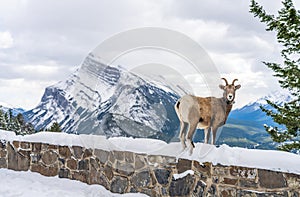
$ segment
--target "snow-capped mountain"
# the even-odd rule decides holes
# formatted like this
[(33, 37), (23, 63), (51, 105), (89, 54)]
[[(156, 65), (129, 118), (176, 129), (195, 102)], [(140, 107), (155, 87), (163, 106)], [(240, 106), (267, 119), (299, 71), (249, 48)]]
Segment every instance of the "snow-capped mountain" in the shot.
[(264, 108), (271, 109), (271, 108), (266, 101), (266, 100), (270, 100), (270, 101), (275, 103), (278, 105), (282, 105), (287, 102), (291, 101), (293, 97), (287, 92), (283, 91), (274, 91), (269, 94), (265, 96), (260, 98), (253, 102), (251, 102), (243, 107), (232, 111), (230, 115), (230, 118), (250, 121), (262, 122), (266, 124), (270, 123), (275, 124), (272, 119), (271, 117), (267, 116), (266, 115), (260, 108), (260, 106), (263, 106)]
[(7, 110), (12, 110), (12, 115), (15, 116), (20, 113), (22, 114), (26, 111), (24, 109), (19, 107), (15, 107), (11, 105), (4, 102), (0, 102), (0, 109), (4, 111), (5, 112), (9, 111)]
[(59, 122), (65, 132), (71, 133), (88, 134), (101, 134), (109, 137), (114, 136), (124, 136), (143, 137), (158, 138), (169, 142), (175, 135), (178, 125), (178, 121), (173, 107), (178, 97), (176, 93), (169, 88), (159, 88), (154, 84), (147, 81), (119, 66), (109, 66), (102, 63), (100, 59), (93, 54), (89, 54), (82, 64), (81, 69), (66, 80), (49, 87), (47, 87), (39, 105), (35, 108), (24, 113), (26, 119), (35, 125), (38, 130), (50, 127), (54, 121)]
[[(174, 108), (174, 104), (182, 93), (177, 89), (160, 81), (159, 83), (144, 79), (139, 76), (128, 71), (120, 66), (109, 66), (102, 63), (101, 59), (90, 53), (82, 64), (80, 69), (66, 80), (46, 88), (40, 103), (37, 107), (24, 113), (25, 118), (34, 125), (38, 130), (48, 128), (56, 121), (60, 124), (64, 132), (83, 134), (95, 134), (104, 135), (108, 137), (117, 136), (129, 136), (136, 137), (157, 138), (168, 142), (175, 139), (179, 140), (177, 135), (179, 124)], [(263, 126), (265, 124), (277, 126), (270, 117), (266, 116), (259, 106), (269, 107), (265, 100), (267, 99), (281, 104), (292, 99), (290, 95), (280, 92), (274, 92), (269, 95), (238, 109), (232, 111), (229, 116), (227, 123), (223, 128), (218, 143), (220, 144), (225, 143), (233, 146), (250, 147), (254, 147), (269, 148), (274, 148), (274, 145)], [(198, 131), (194, 137), (194, 141), (203, 141), (203, 132)]]

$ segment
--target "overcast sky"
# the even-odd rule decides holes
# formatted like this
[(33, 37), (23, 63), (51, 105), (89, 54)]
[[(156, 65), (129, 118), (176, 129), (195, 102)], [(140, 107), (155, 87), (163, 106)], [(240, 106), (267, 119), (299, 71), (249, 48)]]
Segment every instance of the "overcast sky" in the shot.
[[(104, 40), (117, 33), (134, 28), (145, 27), (165, 27), (183, 33), (196, 41), (207, 51), (222, 76), (228, 77), (230, 79), (238, 78), (242, 86), (237, 95), (237, 107), (264, 95), (274, 89), (278, 89), (277, 80), (272, 76), (272, 72), (263, 65), (260, 61), (280, 61), (279, 49), (273, 32), (265, 32), (265, 26), (249, 13), (249, 2), (245, 0), (211, 0), (207, 1), (191, 0), (107, 0), (49, 0), (45, 1), (35, 0), (1, 0), (0, 8), (0, 101), (28, 109), (35, 107), (39, 102), (46, 87), (66, 78), (79, 66), (88, 53)], [(259, 0), (268, 12), (275, 13), (281, 6), (280, 1)], [(297, 3), (295, 8), (300, 9)]]

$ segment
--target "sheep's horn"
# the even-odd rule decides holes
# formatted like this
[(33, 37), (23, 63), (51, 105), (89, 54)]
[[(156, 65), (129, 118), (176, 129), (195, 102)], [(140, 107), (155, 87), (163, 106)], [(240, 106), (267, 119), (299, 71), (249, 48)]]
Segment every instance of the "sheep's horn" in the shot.
[(232, 83), (233, 86), (236, 80), (237, 82), (238, 80), (238, 79), (234, 79)]
[(220, 78), (223, 79), (226, 83), (226, 87), (228, 85), (228, 81), (224, 78)]

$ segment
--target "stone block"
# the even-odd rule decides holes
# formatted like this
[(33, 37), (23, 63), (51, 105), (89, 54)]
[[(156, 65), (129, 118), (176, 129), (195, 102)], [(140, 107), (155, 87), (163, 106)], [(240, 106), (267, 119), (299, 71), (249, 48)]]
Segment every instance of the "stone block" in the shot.
[(114, 176), (113, 171), (111, 166), (107, 165), (105, 166), (104, 167), (103, 171), (105, 175), (108, 179), (108, 180), (112, 180), (113, 176)]
[(176, 157), (164, 156), (165, 164), (167, 164), (167, 166), (169, 166), (176, 165), (177, 161), (177, 158)]
[(217, 197), (217, 188), (215, 184), (213, 184), (208, 188), (207, 192), (207, 196)]
[(32, 152), (41, 152), (41, 143), (32, 143)]
[(41, 158), (44, 164), (48, 165), (52, 165), (56, 163), (58, 161), (58, 157), (57, 153), (51, 150), (49, 150), (47, 151), (42, 154), (42, 158)]
[(88, 171), (72, 171), (71, 174), (71, 176), (73, 180), (77, 180), (85, 183), (89, 183), (89, 175)]
[(178, 173), (180, 173), (184, 172), (188, 170), (191, 170), (192, 168), (192, 162), (191, 160), (183, 159), (180, 158), (178, 161), (177, 165), (176, 166)]
[(77, 159), (81, 159), (83, 154), (83, 148), (79, 146), (72, 146), (73, 152), (73, 156)]
[(117, 163), (115, 167), (117, 173), (121, 174), (119, 175), (129, 176), (133, 174), (135, 170), (132, 164), (124, 162), (123, 160), (123, 162), (117, 161)]
[(148, 155), (148, 158), (147, 156), (150, 165), (154, 165), (156, 167), (161, 165), (164, 164), (164, 157), (159, 155)]
[(100, 184), (100, 179), (101, 173), (97, 171), (91, 171), (90, 176), (90, 178), (89, 183), (92, 184)]
[(225, 187), (219, 186), (218, 188), (220, 196), (225, 197), (233, 197), (237, 196), (236, 188)]
[(193, 188), (192, 188), (194, 184), (195, 180), (195, 179), (192, 175), (188, 175), (180, 179), (174, 180), (176, 179), (172, 179), (172, 181), (169, 187), (169, 192), (170, 196), (190, 196), (190, 194)]
[(70, 174), (70, 170), (65, 168), (61, 168), (59, 171), (58, 176), (60, 178), (69, 178)]
[(143, 171), (136, 173), (132, 176), (131, 183), (137, 188), (142, 188), (149, 187), (151, 183), (150, 172), (145, 170), (146, 171)]
[(20, 146), (19, 147), (20, 143), (19, 141), (13, 141), (12, 144), (15, 149), (18, 149)]
[(254, 180), (244, 179), (240, 179), (239, 182), (240, 187), (249, 188), (258, 188), (258, 183)]
[(195, 186), (194, 190), (193, 191), (193, 196), (200, 196), (198, 197), (202, 196), (200, 197), (204, 196), (204, 194), (206, 187), (207, 186), (205, 182), (201, 180), (199, 180)]
[(277, 172), (266, 170), (259, 169), (258, 171), (259, 183), (259, 184), (261, 187), (273, 189), (278, 188), (282, 188), (287, 187), (287, 183), (282, 173), (281, 172)]
[(66, 163), (67, 168), (69, 168), (71, 170), (76, 170), (78, 165), (77, 164), (78, 161), (72, 158), (72, 159), (67, 160)]
[(59, 170), (57, 165), (51, 166), (46, 166), (40, 163), (41, 164), (32, 164), (30, 170), (33, 172), (37, 172), (45, 176), (57, 176), (59, 171)]
[(109, 181), (108, 181), (106, 176), (102, 174), (100, 174), (99, 179), (99, 184), (103, 186), (108, 190), (110, 190), (111, 186), (110, 188), (110, 184)]
[(83, 159), (85, 159), (91, 157), (93, 154), (93, 150), (91, 149), (85, 149), (83, 155)]
[(287, 184), (289, 188), (295, 190), (299, 190), (300, 192), (300, 175), (292, 174), (287, 173), (286, 175), (285, 173), (286, 181), (287, 179)]
[(134, 163), (134, 154), (135, 153), (126, 151), (124, 152), (125, 162), (130, 163)]
[(9, 142), (7, 148), (8, 165), (8, 169), (11, 169), (19, 171), (26, 171), (29, 169), (30, 165), (30, 152), (28, 151), (23, 151), (17, 152)]
[(5, 158), (7, 155), (7, 151), (3, 149), (1, 149), (0, 152), (0, 158)]
[(89, 169), (89, 163), (90, 163), (88, 159), (83, 159), (85, 160), (80, 160), (78, 163), (78, 170), (83, 170), (88, 171)]
[(154, 172), (156, 179), (159, 184), (164, 185), (168, 184), (170, 180), (171, 170), (165, 169), (155, 169)]
[(98, 158), (101, 163), (104, 164), (108, 161), (109, 153), (110, 152), (98, 149), (95, 149), (94, 151), (94, 155)]
[(232, 178), (230, 178), (224, 177), (220, 183), (228, 185), (232, 185), (233, 186), (237, 185), (238, 179)]
[(211, 167), (212, 167), (211, 163), (205, 162), (206, 163), (201, 163), (201, 164), (197, 161), (193, 161), (193, 166), (195, 171), (199, 172), (202, 176), (209, 177), (211, 176)]
[(135, 169), (138, 170), (139, 170), (145, 167), (147, 163), (147, 162), (144, 155), (136, 154), (135, 159)]
[(90, 163), (91, 169), (96, 170), (97, 170), (101, 168), (100, 162), (99, 164), (99, 159), (98, 158), (94, 159), (96, 158), (90, 158)]
[(32, 164), (33, 163), (38, 163), (39, 162), (41, 158), (41, 154), (39, 153), (34, 152), (30, 154)]
[(0, 168), (7, 168), (7, 163), (6, 158), (0, 158)]
[(108, 159), (109, 162), (113, 165), (114, 164), (116, 160), (115, 155), (113, 152), (109, 152)]
[(113, 180), (112, 181), (110, 190), (115, 193), (119, 193), (121, 194), (125, 193), (128, 187), (129, 183), (127, 179), (119, 176), (115, 176)]
[(229, 167), (218, 164), (219, 165), (213, 166), (212, 167), (212, 175), (221, 176), (228, 176), (229, 174)]
[(31, 146), (30, 142), (20, 142), (20, 148), (23, 149), (31, 149)]
[(71, 152), (69, 147), (67, 146), (59, 146), (58, 151), (59, 149), (59, 156), (63, 158), (67, 158), (65, 159), (70, 158), (71, 158)]
[(111, 154), (114, 158), (115, 160), (122, 161), (124, 160), (124, 152), (120, 151), (112, 151)]
[(240, 167), (234, 166), (230, 168), (230, 173), (232, 176), (244, 178), (251, 179), (255, 179), (257, 175), (257, 169), (252, 168)]
[(50, 150), (57, 151), (59, 146), (58, 145), (48, 144), (48, 145), (47, 149)]

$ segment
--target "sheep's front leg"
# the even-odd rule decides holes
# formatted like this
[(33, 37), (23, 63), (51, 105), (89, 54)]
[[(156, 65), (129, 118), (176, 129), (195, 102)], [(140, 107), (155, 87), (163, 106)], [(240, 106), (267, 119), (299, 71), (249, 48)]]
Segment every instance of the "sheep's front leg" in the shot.
[(180, 133), (179, 135), (183, 150), (187, 147), (185, 141), (185, 137), (188, 124), (182, 121), (180, 121)]
[(210, 128), (208, 128), (210, 127), (204, 129), (204, 143), (208, 144), (208, 141), (210, 137), (210, 132), (209, 134)]
[(199, 123), (191, 123), (190, 122), (188, 131), (187, 136), (187, 140), (188, 146), (190, 150), (189, 152), (190, 154), (191, 155), (193, 151), (194, 145), (192, 141), (193, 136), (197, 127), (197, 124)]

